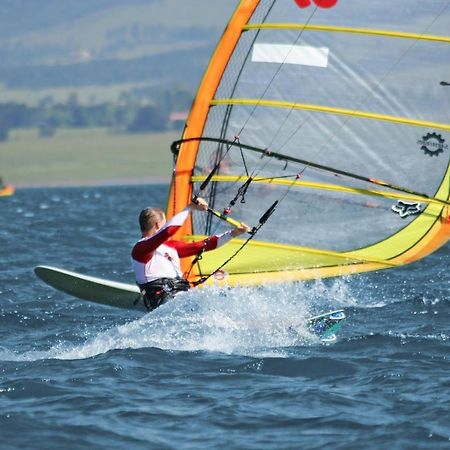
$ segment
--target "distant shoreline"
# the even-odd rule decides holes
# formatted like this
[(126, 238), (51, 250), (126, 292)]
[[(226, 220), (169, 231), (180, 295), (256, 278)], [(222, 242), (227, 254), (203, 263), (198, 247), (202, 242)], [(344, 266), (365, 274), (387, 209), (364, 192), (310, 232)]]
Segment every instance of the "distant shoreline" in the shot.
[(169, 183), (173, 172), (173, 156), (169, 150), (171, 142), (179, 137), (178, 132), (170, 131), (162, 133), (154, 133), (123, 135), (111, 133), (107, 128), (99, 129), (59, 129), (53, 138), (46, 139), (39, 137), (37, 129), (15, 130), (9, 141), (0, 144), (1, 158), (1, 175), (4, 183), (13, 185), (17, 188), (40, 187), (58, 187)]
[(131, 185), (145, 185), (166, 184), (170, 184), (170, 177), (164, 176), (157, 177), (152, 175), (151, 177), (125, 178), (95, 179), (84, 179), (62, 180), (57, 180), (49, 182), (40, 181), (32, 182), (22, 182), (14, 183), (13, 185), (16, 189), (37, 188), (53, 188), (76, 187), (93, 187)]

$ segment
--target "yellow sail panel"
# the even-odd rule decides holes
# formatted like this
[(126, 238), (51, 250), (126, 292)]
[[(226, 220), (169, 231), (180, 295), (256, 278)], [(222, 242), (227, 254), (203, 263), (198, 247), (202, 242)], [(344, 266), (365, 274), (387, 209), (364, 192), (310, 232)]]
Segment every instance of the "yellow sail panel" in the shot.
[[(234, 284), (239, 283), (243, 285), (252, 285), (256, 283), (252, 276), (263, 273), (267, 280), (276, 281), (316, 278), (322, 268), (329, 276), (347, 273), (353, 273), (358, 270), (354, 267), (347, 267), (344, 271), (341, 267), (364, 263), (368, 264), (378, 269), (389, 267), (394, 267), (398, 264), (389, 261), (367, 258), (362, 255), (356, 256), (348, 254), (318, 249), (275, 244), (263, 242), (250, 242), (239, 255), (239, 258), (233, 258), (210, 282), (226, 280), (227, 283)], [(191, 273), (191, 281), (195, 281), (199, 276), (208, 275), (215, 272), (220, 265), (231, 257), (242, 245), (244, 241), (236, 239), (230, 243), (213, 252), (204, 254)], [(201, 239), (205, 236), (190, 236), (185, 238), (187, 242)], [(261, 280), (261, 276), (256, 278)]]
[[(369, 255), (374, 257), (391, 258), (395, 261), (403, 264), (410, 263), (427, 255), (446, 243), (450, 238), (450, 207), (431, 203), (416, 219), (398, 233), (383, 241), (368, 248), (362, 249), (353, 253), (357, 257), (359, 253)], [(450, 165), (443, 182), (435, 197), (448, 201), (450, 200)], [(392, 256), (393, 253), (398, 255)]]

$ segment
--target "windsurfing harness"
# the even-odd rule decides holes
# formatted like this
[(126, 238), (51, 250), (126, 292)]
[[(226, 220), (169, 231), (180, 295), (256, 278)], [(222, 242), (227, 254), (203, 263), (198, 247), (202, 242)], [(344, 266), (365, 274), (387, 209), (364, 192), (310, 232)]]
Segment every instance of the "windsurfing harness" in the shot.
[(139, 287), (144, 286), (157, 280), (166, 279), (177, 279), (182, 278), (182, 273), (180, 265), (180, 258), (189, 257), (196, 255), (201, 251), (209, 251), (215, 249), (228, 242), (231, 238), (231, 230), (218, 235), (213, 235), (206, 239), (194, 242), (187, 242), (175, 240), (169, 240), (181, 227), (189, 215), (190, 209), (186, 208), (170, 219), (157, 233), (150, 236), (142, 238), (134, 246), (131, 253), (132, 261), (132, 265), (135, 273), (136, 281)]
[(181, 277), (175, 278), (161, 278), (139, 286), (145, 306), (149, 311), (151, 311), (163, 304), (173, 297), (176, 293), (189, 290), (190, 286), (189, 282)]

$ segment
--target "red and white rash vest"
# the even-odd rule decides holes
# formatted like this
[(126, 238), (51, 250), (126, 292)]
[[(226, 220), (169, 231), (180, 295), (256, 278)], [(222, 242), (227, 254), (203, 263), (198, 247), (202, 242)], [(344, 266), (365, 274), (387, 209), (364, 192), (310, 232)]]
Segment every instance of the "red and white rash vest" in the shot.
[(131, 252), (133, 271), (134, 269), (137, 284), (141, 285), (162, 278), (173, 278), (182, 276), (180, 264), (180, 258), (197, 255), (206, 244), (205, 251), (212, 250), (228, 242), (231, 238), (231, 230), (219, 235), (214, 235), (207, 239), (200, 241), (190, 243), (174, 240), (167, 240), (178, 231), (188, 216), (190, 212), (189, 208), (186, 208), (174, 216), (159, 230), (154, 234), (148, 237), (144, 237), (135, 244)]

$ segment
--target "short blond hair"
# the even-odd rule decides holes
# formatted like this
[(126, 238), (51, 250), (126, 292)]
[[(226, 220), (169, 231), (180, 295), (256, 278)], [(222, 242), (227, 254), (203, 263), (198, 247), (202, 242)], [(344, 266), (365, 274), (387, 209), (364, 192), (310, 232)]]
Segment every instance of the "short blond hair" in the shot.
[(156, 223), (160, 222), (165, 218), (165, 214), (162, 210), (158, 208), (149, 207), (144, 209), (140, 212), (139, 219), (139, 223), (141, 232), (146, 232), (152, 229)]

